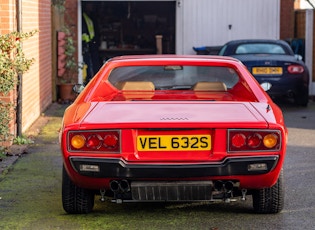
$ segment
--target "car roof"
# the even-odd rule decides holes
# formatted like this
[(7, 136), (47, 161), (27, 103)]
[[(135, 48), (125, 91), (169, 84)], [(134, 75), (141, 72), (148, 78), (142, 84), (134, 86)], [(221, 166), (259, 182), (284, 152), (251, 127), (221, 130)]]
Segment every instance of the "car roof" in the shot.
[(218, 60), (227, 61), (233, 61), (238, 62), (240, 61), (232, 57), (225, 56), (205, 55), (186, 55), (166, 54), (162, 54), (160, 55), (129, 55), (113, 57), (113, 58), (108, 61), (117, 61), (124, 60), (122, 61), (133, 60), (161, 60), (165, 61), (170, 60), (197, 60), (195, 61), (202, 60), (213, 60), (220, 61)]
[(258, 43), (256, 42), (263, 43), (274, 43), (283, 44), (287, 44), (284, 40), (268, 39), (241, 39), (237, 40), (232, 40), (226, 43), (227, 44), (234, 44), (251, 43)]
[[(284, 40), (270, 39), (240, 39), (238, 40), (232, 40), (226, 43), (223, 47), (227, 47), (228, 47), (225, 52), (225, 54), (229, 55), (234, 54), (236, 47), (242, 44), (246, 44), (263, 43), (269, 43), (276, 44), (281, 46), (285, 49), (286, 53), (290, 55), (294, 55), (294, 53), (292, 49), (289, 44), (285, 41)], [(242, 55), (252, 55), (250, 54), (239, 54)], [(221, 48), (223, 49), (225, 48)]]

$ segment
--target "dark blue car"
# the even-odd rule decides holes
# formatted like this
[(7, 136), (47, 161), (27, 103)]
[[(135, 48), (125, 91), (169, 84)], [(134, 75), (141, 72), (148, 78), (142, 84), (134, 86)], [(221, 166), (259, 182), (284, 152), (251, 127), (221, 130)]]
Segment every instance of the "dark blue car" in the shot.
[(246, 40), (234, 40), (227, 43), (220, 50), (219, 55), (227, 56), (231, 56), (240, 60), (248, 69), (260, 84), (267, 83), (271, 88), (266, 92), (273, 98), (277, 98), (285, 96), (288, 97), (293, 98), (295, 103), (302, 106), (307, 106), (309, 98), (309, 72), (301, 57), (297, 55), (295, 55), (288, 43), (282, 40), (273, 40), (251, 39)]

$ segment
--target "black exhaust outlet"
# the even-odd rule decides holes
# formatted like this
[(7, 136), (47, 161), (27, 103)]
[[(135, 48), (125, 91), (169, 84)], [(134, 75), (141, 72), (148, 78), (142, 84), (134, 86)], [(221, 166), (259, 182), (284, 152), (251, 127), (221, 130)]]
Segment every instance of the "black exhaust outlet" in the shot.
[(110, 187), (111, 191), (116, 192), (118, 192), (120, 189), (120, 185), (118, 181), (114, 180), (110, 182)]

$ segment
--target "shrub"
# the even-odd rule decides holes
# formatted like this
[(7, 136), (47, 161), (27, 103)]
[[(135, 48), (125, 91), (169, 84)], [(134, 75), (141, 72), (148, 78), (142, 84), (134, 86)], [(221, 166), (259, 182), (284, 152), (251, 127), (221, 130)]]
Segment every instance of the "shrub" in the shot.
[[(18, 83), (18, 75), (23, 73), (27, 71), (35, 60), (26, 58), (24, 53), (22, 49), (22, 41), (34, 35), (37, 31), (35, 30), (30, 32), (25, 33), (19, 32), (12, 32), (8, 34), (0, 35), (0, 95), (2, 98), (15, 88)], [(12, 141), (12, 135), (10, 134), (9, 123), (11, 119), (11, 115), (10, 113), (14, 107), (11, 103), (4, 100), (0, 98), (0, 142)]]

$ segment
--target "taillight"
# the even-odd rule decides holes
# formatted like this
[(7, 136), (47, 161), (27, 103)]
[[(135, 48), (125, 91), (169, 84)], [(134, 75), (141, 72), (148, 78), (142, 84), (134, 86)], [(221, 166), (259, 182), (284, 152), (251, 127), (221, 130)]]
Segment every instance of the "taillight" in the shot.
[(242, 130), (234, 129), (228, 131), (228, 152), (253, 151), (278, 151), (281, 147), (281, 134), (279, 130)]
[(290, 65), (289, 67), (288, 65), (288, 69), (287, 67), (289, 73), (294, 74), (299, 74), (304, 72), (304, 67), (300, 65)]
[(276, 146), (278, 142), (278, 136), (274, 134), (268, 134), (264, 136), (263, 140), (264, 146), (266, 146), (268, 148), (272, 148)]
[(248, 137), (247, 139), (247, 143), (249, 147), (254, 149), (255, 148), (259, 147), (260, 143), (261, 145), (262, 138), (260, 134), (256, 133), (254, 133), (254, 134)]
[(82, 135), (74, 135), (71, 139), (70, 144), (73, 148), (78, 149), (82, 148), (83, 146), (84, 148), (85, 142), (85, 137)]
[(67, 139), (68, 146), (68, 150), (72, 152), (83, 152), (81, 151), (88, 152), (90, 151), (95, 152), (101, 152), (120, 153), (120, 132), (117, 130), (94, 130), (92, 131), (69, 131)]
[(240, 133), (233, 135), (232, 140), (231, 140), (234, 147), (240, 148), (243, 147), (246, 143), (246, 136), (244, 134)]
[(86, 146), (91, 149), (98, 149), (100, 148), (102, 143), (101, 140), (102, 142), (102, 137), (99, 135), (93, 134), (89, 136), (86, 142)]
[(103, 144), (107, 147), (112, 148), (116, 146), (117, 146), (118, 141), (118, 137), (115, 135), (106, 135), (103, 140)]

